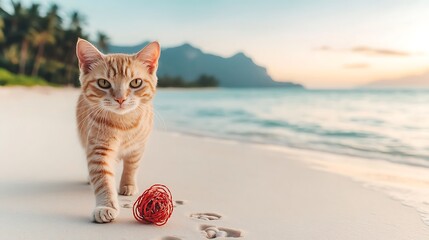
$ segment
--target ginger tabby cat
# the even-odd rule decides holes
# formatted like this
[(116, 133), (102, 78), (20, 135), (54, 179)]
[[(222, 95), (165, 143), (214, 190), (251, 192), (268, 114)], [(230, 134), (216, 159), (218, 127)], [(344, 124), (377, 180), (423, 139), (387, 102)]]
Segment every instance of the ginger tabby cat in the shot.
[(124, 166), (119, 187), (119, 194), (128, 196), (138, 193), (136, 174), (145, 145), (153, 125), (153, 113), (152, 100), (156, 91), (157, 79), (156, 73), (160, 54), (160, 46), (156, 41), (149, 44), (139, 52), (133, 55), (119, 54), (104, 54), (86, 40), (79, 39), (76, 48), (76, 52), (79, 62), (81, 87), (82, 91), (77, 104), (77, 125), (81, 142), (86, 152), (90, 183), (93, 187), (96, 200), (96, 206), (93, 212), (93, 220), (100, 223), (110, 222), (118, 216), (119, 208), (115, 178), (115, 164), (122, 159)]

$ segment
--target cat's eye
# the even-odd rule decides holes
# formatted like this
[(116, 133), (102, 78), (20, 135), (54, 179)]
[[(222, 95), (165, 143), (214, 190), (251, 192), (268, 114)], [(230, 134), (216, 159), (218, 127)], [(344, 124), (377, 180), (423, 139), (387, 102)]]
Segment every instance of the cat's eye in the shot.
[(130, 82), (130, 87), (133, 88), (138, 88), (142, 85), (143, 81), (140, 79), (135, 79)]
[(106, 89), (109, 89), (111, 86), (110, 82), (105, 79), (99, 79), (98, 78), (97, 83), (100, 88)]

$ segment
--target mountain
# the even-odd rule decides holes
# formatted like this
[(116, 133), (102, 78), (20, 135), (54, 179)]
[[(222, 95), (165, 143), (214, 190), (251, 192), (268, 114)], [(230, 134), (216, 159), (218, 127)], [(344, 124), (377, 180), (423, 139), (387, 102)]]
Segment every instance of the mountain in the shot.
[[(199, 49), (188, 44), (184, 44), (180, 46), (162, 49), (158, 72), (158, 76), (180, 76), (186, 80), (192, 81), (202, 74), (214, 75), (219, 81), (220, 87), (285, 87), (304, 88), (299, 84), (288, 82), (276, 82), (269, 76), (265, 68), (257, 65), (251, 59), (241, 52), (227, 58), (222, 57), (212, 54), (205, 53)], [(136, 53), (149, 42), (145, 42), (140, 44), (132, 46), (125, 46), (109, 45), (109, 52), (114, 53)]]
[(363, 86), (360, 87), (365, 88), (428, 88), (429, 86), (429, 71), (423, 73), (418, 75), (414, 75), (393, 79), (382, 80), (371, 82)]

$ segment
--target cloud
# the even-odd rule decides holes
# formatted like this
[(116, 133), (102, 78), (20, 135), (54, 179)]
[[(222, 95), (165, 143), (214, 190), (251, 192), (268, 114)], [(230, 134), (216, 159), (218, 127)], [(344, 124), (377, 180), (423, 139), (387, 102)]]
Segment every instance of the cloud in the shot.
[(396, 57), (406, 57), (414, 55), (414, 54), (409, 52), (391, 49), (381, 48), (377, 48), (366, 46), (357, 46), (345, 49), (337, 49), (330, 46), (324, 45), (314, 49), (317, 51), (334, 52), (347, 52), (366, 55), (371, 56), (375, 56)]
[(370, 67), (370, 65), (366, 63), (351, 63), (349, 64), (345, 64), (344, 63), (343, 68), (348, 69), (365, 69)]
[(385, 56), (395, 56), (404, 57), (412, 55), (412, 54), (408, 52), (395, 50), (391, 49), (375, 48), (370, 47), (366, 46), (358, 46), (350, 49), (353, 52), (360, 53), (368, 55)]

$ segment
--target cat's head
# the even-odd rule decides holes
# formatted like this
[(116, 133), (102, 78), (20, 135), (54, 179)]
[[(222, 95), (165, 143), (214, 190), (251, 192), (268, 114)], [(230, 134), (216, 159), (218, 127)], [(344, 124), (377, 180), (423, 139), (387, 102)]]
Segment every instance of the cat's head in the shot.
[(76, 52), (79, 62), (80, 76), (80, 80), (84, 97), (93, 106), (119, 114), (124, 114), (132, 111), (152, 100), (156, 90), (157, 80), (156, 74), (160, 52), (160, 46), (158, 42), (153, 42), (149, 44), (137, 53), (132, 55), (122, 54), (103, 54), (94, 46), (86, 40), (79, 39), (76, 48)]

